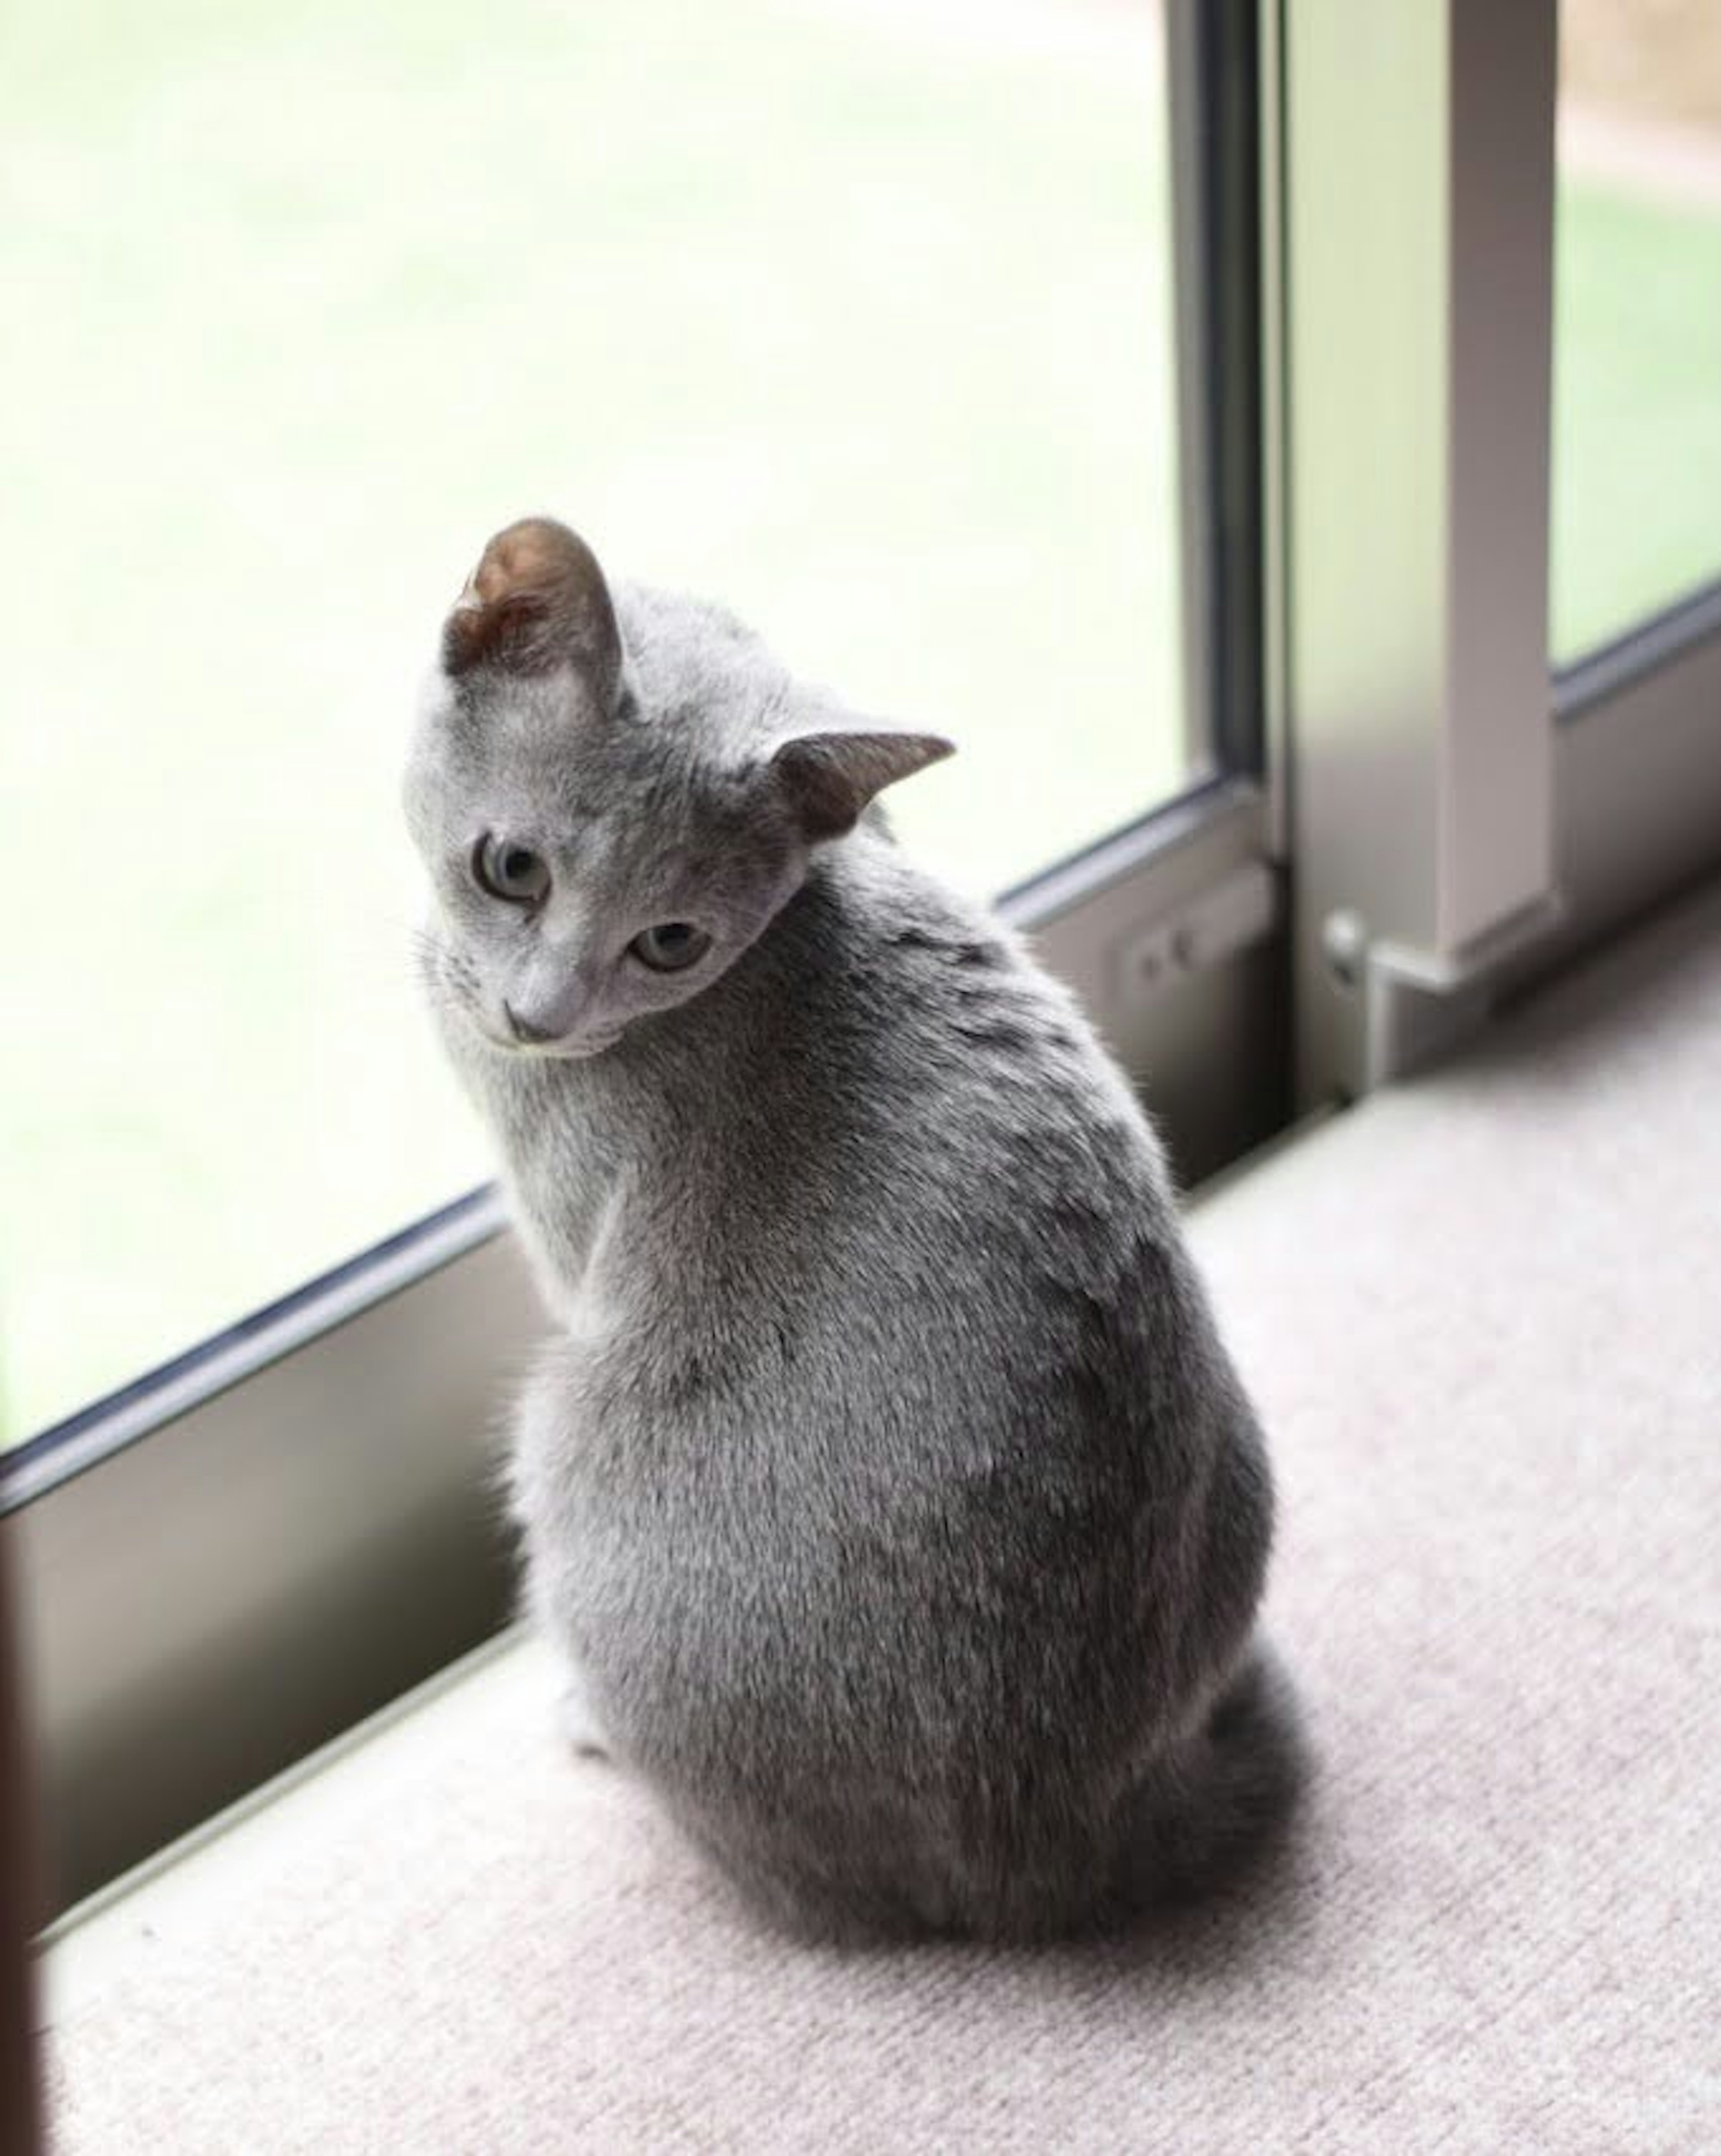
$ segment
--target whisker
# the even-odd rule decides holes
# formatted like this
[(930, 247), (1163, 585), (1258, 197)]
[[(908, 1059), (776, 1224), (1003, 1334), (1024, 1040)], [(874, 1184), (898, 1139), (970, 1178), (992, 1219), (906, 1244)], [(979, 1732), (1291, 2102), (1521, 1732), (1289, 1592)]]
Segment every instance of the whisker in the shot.
[(481, 999), (477, 972), (459, 953), (453, 951), (433, 932), (417, 923), (408, 925), (409, 966), (420, 989), (433, 1009), (458, 1015), (471, 1015), (478, 1011)]

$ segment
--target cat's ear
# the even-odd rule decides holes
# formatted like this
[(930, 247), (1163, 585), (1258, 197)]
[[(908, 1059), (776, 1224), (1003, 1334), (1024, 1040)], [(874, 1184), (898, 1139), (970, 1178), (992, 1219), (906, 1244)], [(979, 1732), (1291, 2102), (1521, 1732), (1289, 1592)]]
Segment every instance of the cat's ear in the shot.
[(445, 624), (442, 649), (445, 670), (455, 678), (486, 661), (505, 671), (535, 675), (571, 663), (587, 676), (605, 711), (612, 709), (618, 696), (624, 660), (613, 604), (602, 571), (589, 547), (570, 528), (548, 518), (529, 518), (515, 523), (492, 537)]
[(771, 757), (771, 774), (794, 807), (804, 836), (810, 843), (840, 836), (852, 829), (873, 798), (884, 788), (955, 752), (953, 742), (936, 735), (879, 727), (855, 721), (799, 733), (779, 743)]

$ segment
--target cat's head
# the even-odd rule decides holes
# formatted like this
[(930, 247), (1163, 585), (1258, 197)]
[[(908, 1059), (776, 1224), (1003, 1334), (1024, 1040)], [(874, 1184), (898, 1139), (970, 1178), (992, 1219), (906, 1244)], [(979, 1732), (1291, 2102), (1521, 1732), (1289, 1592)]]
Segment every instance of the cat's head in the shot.
[(438, 919), (427, 959), (438, 996), (499, 1049), (583, 1057), (610, 1047), (633, 1022), (697, 997), (754, 943), (804, 881), (812, 850), (850, 831), (878, 789), (951, 752), (949, 742), (854, 721), (795, 685), (754, 637), (717, 608), (655, 593), (612, 593), (590, 549), (561, 524), (531, 518), (493, 538), (443, 627), (440, 664), (424, 696), (405, 778), (407, 819), (435, 886)]

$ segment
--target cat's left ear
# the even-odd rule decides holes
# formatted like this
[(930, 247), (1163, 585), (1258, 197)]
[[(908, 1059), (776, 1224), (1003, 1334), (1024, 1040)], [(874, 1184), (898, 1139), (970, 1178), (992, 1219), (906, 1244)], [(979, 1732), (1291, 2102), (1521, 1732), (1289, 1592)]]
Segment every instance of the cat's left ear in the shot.
[(575, 532), (551, 518), (531, 517), (517, 521), (491, 538), (445, 624), (443, 642), (443, 668), (453, 679), (485, 664), (505, 672), (530, 675), (566, 663), (585, 673), (605, 711), (615, 708), (622, 681), (624, 655), (614, 608), (603, 574), (592, 552)]
[(839, 837), (851, 829), (873, 797), (883, 788), (955, 753), (955, 743), (937, 735), (880, 727), (857, 721), (797, 734), (779, 743), (770, 759), (771, 775), (791, 803), (808, 843)]

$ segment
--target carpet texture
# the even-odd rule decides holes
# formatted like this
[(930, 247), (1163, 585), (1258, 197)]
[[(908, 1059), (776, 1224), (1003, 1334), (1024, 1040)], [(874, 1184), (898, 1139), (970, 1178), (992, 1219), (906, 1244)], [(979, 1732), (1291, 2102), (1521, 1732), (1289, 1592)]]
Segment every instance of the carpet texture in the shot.
[(1197, 1211), (1194, 1240), (1273, 1440), (1284, 1502), (1270, 1625), (1303, 1687), (1320, 1766), (1286, 1859), (1247, 1897), (1109, 1947), (1006, 1954), (954, 1948), (844, 1954), (782, 1947), (750, 1925), (633, 1788), (558, 1744), (544, 1658), (516, 1648), (464, 1676), (191, 1861), (202, 1892), (119, 1913), (133, 1934), (107, 1978), (55, 2010), (48, 2069), (60, 2152), (852, 2151), (1688, 2150), (1721, 2148), (1721, 909), (1712, 896), (1667, 918), (1527, 1007), (1462, 1065), (1374, 1100), (1271, 1158)]

